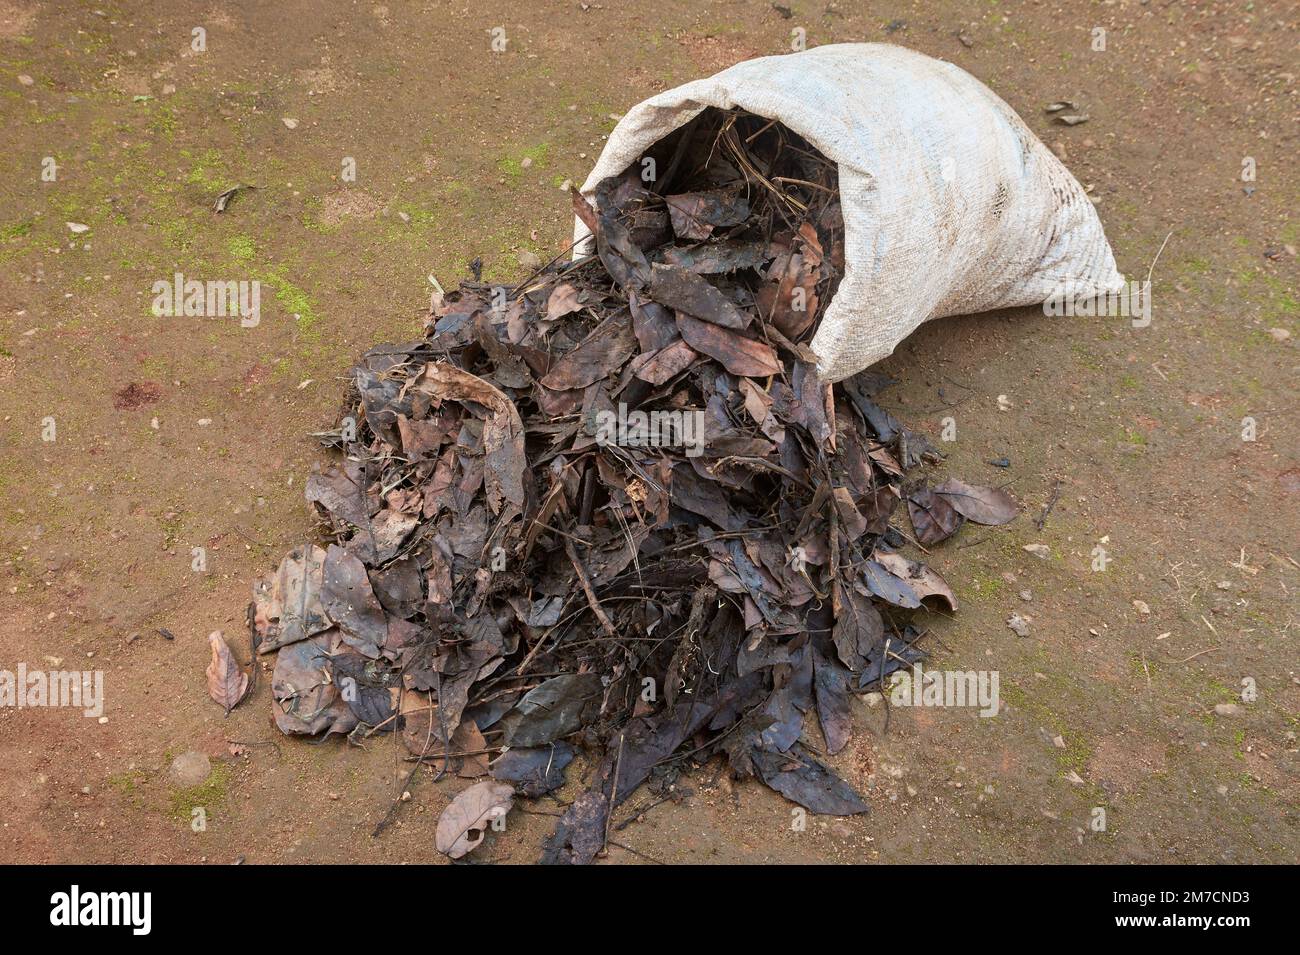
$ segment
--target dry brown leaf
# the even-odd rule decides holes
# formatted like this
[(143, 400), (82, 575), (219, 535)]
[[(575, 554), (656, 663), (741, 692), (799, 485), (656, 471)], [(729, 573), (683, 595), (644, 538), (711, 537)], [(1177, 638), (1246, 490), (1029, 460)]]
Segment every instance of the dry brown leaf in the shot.
[(485, 780), (470, 787), (457, 795), (440, 816), (435, 835), (435, 848), (453, 859), (461, 858), (480, 844), (484, 839), (487, 827), (497, 818), (503, 817), (513, 805), (514, 788), (510, 785), (490, 780)]
[(947, 602), (950, 610), (955, 612), (957, 608), (957, 598), (945, 580), (935, 571), (925, 564), (908, 560), (901, 554), (883, 551), (876, 551), (873, 556), (874, 560), (891, 573), (907, 582), (918, 597), (937, 596)]
[(722, 327), (679, 312), (676, 316), (678, 327), (684, 340), (694, 349), (716, 359), (732, 374), (751, 377), (765, 377), (778, 374), (783, 370), (774, 350), (764, 343), (748, 338)]
[(548, 299), (546, 309), (546, 316), (548, 320), (555, 320), (583, 308), (579, 300), (579, 290), (572, 284), (566, 283), (558, 286), (552, 291)]
[(1001, 489), (984, 486), (970, 485), (956, 478), (951, 478), (934, 488), (934, 494), (942, 496), (953, 509), (975, 523), (986, 525), (1000, 525), (1012, 521), (1019, 513), (1019, 507), (1012, 497)]
[(653, 385), (662, 385), (691, 366), (699, 356), (684, 340), (680, 339), (649, 356), (645, 362), (635, 371), (636, 377)]
[(500, 513), (503, 504), (508, 503), (522, 511), (524, 504), (523, 484), (525, 465), (524, 428), (515, 405), (504, 393), (488, 382), (449, 363), (429, 362), (411, 386), (416, 390), (439, 398), (459, 401), (468, 400), (486, 406), (492, 413), (483, 430), (486, 491), (493, 514)]
[(212, 699), (222, 706), (227, 716), (242, 700), (248, 691), (249, 678), (234, 658), (220, 631), (215, 631), (209, 635), (212, 657), (206, 671), (208, 690)]

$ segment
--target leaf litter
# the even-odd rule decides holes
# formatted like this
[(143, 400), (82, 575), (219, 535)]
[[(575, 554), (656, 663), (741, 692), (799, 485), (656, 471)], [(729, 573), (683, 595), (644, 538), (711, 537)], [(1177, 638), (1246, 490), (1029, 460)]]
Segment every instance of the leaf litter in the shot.
[[(278, 652), (272, 684), (274, 722), (286, 734), (345, 734), (356, 743), (389, 731), (418, 771), (483, 779), (456, 797), (439, 820), (436, 848), (456, 859), (474, 849), (515, 800), (555, 792), (578, 755), (586, 766), (582, 791), (568, 803), (542, 853), (544, 863), (588, 863), (607, 848), (612, 812), (645, 783), (663, 793), (681, 772), (715, 757), (814, 812), (845, 816), (869, 811), (866, 801), (818, 755), (840, 753), (852, 737), (852, 695), (881, 690), (890, 674), (924, 658), (925, 613), (956, 611), (957, 598), (938, 572), (901, 551), (944, 541), (966, 523), (1003, 524), (1020, 511), (1006, 491), (949, 480), (933, 487), (907, 473), (940, 460), (939, 451), (874, 401), (887, 380), (870, 370), (833, 386), (821, 378), (808, 342), (843, 273), (844, 239), (836, 167), (788, 128), (740, 111), (707, 110), (654, 147), (657, 180), (644, 181), (640, 164), (599, 184), (592, 203), (574, 191), (574, 211), (593, 232), (594, 252), (542, 265), (518, 286), (485, 284), (479, 274), (434, 299), (421, 340), (377, 346), (356, 364), (338, 428), (317, 436), (341, 457), (309, 478), (306, 495), (323, 519), (321, 543), (299, 546), (255, 588), (250, 620), (258, 653)], [(214, 643), (214, 697), (224, 705), (245, 691)], [(908, 513), (914, 538), (898, 522)]]

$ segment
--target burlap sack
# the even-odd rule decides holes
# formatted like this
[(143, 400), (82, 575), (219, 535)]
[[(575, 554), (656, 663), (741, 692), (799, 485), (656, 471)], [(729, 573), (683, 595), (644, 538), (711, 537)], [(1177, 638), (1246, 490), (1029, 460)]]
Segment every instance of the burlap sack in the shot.
[[(1123, 285), (1096, 212), (1076, 180), (1008, 105), (977, 80), (952, 64), (889, 44), (836, 44), (793, 54), (748, 60), (707, 78), (661, 93), (633, 107), (617, 125), (581, 191), (591, 199), (598, 183), (635, 163), (650, 146), (709, 107), (738, 108), (784, 123), (838, 164), (845, 232), (845, 274), (811, 344), (825, 376), (838, 381), (885, 357), (922, 322), (943, 316), (1040, 303), (1068, 284), (1077, 297), (1116, 291)], [(583, 240), (588, 231), (577, 221), (574, 239)]]

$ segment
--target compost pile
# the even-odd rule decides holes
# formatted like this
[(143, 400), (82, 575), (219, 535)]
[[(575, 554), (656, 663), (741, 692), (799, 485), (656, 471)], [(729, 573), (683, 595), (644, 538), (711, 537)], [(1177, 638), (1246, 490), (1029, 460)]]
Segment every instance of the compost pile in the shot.
[[(807, 343), (844, 267), (836, 168), (790, 130), (745, 113), (710, 110), (659, 144), (647, 160), (600, 185), (593, 204), (574, 193), (575, 210), (595, 235), (594, 254), (547, 264), (517, 287), (470, 281), (435, 300), (422, 341), (373, 349), (360, 361), (339, 427), (322, 438), (342, 451), (342, 461), (309, 477), (306, 493), (325, 521), (322, 543), (297, 548), (256, 588), (251, 623), (258, 652), (278, 651), (272, 684), (274, 721), (287, 734), (345, 734), (358, 742), (396, 731), (414, 763), (442, 776), (487, 777), (451, 804), (439, 827), (438, 848), (456, 857), (474, 846), (492, 810), (557, 790), (577, 752), (587, 757), (583, 791), (565, 807), (542, 861), (588, 863), (608, 845), (612, 811), (646, 782), (665, 788), (688, 765), (721, 756), (736, 776), (756, 778), (813, 812), (845, 815), (867, 811), (862, 798), (824, 763), (850, 739), (850, 696), (881, 688), (889, 673), (923, 658), (922, 601), (955, 611), (954, 595), (938, 574), (899, 551), (953, 535), (965, 520), (1004, 524), (1018, 509), (1005, 492), (951, 481), (932, 487), (904, 475), (936, 450), (872, 401), (880, 378), (867, 373), (833, 386), (821, 379)], [(815, 712), (822, 740), (809, 740), (804, 715)]]

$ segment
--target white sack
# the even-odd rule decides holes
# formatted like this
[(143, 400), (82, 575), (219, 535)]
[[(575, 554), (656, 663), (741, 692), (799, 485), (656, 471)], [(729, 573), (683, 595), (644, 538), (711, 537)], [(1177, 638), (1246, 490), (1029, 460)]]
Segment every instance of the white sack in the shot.
[[(785, 124), (838, 164), (845, 233), (845, 273), (811, 343), (824, 376), (838, 381), (891, 354), (907, 335), (927, 319), (1042, 302), (1067, 287), (1079, 300), (1120, 289), (1123, 283), (1095, 210), (1077, 181), (1005, 102), (958, 66), (889, 44), (835, 44), (793, 54), (754, 59), (652, 97), (631, 109), (617, 125), (581, 191), (590, 199), (601, 180), (622, 173), (659, 140), (709, 107), (738, 108)], [(590, 235), (580, 221), (575, 224), (575, 240)]]

